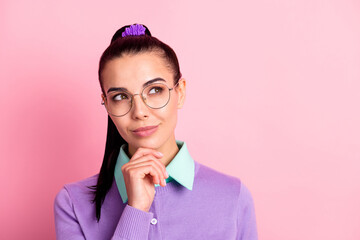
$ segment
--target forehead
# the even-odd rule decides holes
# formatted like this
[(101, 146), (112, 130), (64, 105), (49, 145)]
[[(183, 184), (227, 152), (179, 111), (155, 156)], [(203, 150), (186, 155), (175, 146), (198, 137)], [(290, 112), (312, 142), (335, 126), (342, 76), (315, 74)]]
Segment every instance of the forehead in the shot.
[(111, 60), (107, 62), (104, 69), (103, 68), (102, 77), (103, 85), (105, 92), (110, 88), (115, 87), (121, 87), (126, 88), (130, 91), (135, 92), (139, 90), (145, 82), (157, 78), (161, 78), (165, 80), (167, 85), (171, 85), (173, 75), (171, 71), (164, 60), (158, 54), (150, 52), (135, 54), (127, 54), (117, 58)]

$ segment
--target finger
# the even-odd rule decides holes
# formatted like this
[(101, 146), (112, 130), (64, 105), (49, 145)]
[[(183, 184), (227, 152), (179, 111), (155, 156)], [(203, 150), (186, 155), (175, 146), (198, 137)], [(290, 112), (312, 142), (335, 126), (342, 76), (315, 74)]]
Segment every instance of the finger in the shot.
[(147, 148), (138, 148), (130, 160), (131, 161), (136, 159), (142, 156), (149, 155), (147, 154), (152, 154), (156, 157), (159, 158), (163, 157), (163, 154), (162, 153), (157, 151), (153, 149)]
[(168, 175), (166, 169), (165, 165), (160, 161), (161, 160), (154, 157), (155, 156), (148, 154), (150, 155), (147, 155), (140, 157), (133, 161), (128, 163), (128, 165), (131, 165), (143, 162), (150, 160), (154, 161), (154, 162), (161, 170), (163, 174), (162, 175), (164, 179), (166, 179)]
[(127, 166), (123, 165), (124, 168), (132, 168), (144, 166), (151, 165), (158, 171), (159, 175), (158, 175), (160, 183), (156, 183), (162, 185), (166, 185), (165, 180), (167, 178), (165, 173), (166, 171), (165, 166), (160, 162), (154, 158), (152, 156), (152, 159), (149, 159), (150, 155), (147, 156), (142, 158), (141, 158), (131, 163), (130, 162), (125, 165)]
[(149, 164), (145, 165), (137, 166), (132, 166), (128, 168), (125, 170), (132, 179), (143, 179), (148, 175), (150, 175), (152, 177), (153, 183), (158, 184), (160, 184), (160, 173), (153, 165)]

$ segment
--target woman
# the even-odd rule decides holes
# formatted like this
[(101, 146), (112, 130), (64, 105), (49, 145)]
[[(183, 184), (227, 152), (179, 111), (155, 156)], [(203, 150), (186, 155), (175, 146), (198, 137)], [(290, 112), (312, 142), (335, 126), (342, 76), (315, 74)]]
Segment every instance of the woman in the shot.
[(236, 178), (218, 172), (203, 165), (192, 159), (187, 149), (186, 143), (175, 139), (175, 128), (177, 120), (177, 112), (184, 104), (186, 89), (186, 80), (182, 78), (176, 54), (170, 47), (151, 35), (149, 30), (142, 24), (134, 24), (119, 29), (113, 37), (110, 45), (101, 56), (99, 67), (99, 77), (102, 93), (102, 101), (108, 113), (108, 126), (106, 147), (102, 166), (99, 174), (78, 182), (65, 185), (56, 196), (54, 208), (57, 239), (257, 239), (256, 224), (252, 197), (247, 188)]

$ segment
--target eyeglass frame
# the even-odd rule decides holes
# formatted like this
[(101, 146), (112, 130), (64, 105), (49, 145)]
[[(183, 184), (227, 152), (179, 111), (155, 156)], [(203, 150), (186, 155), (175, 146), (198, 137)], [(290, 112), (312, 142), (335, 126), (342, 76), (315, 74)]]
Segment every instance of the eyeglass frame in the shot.
[[(152, 109), (160, 109), (164, 107), (169, 103), (171, 96), (171, 91), (175, 89), (179, 83), (180, 81), (180, 80), (171, 88), (169, 88), (166, 84), (162, 83), (153, 83), (147, 86), (142, 89), (141, 93), (139, 93), (133, 94), (127, 91), (124, 91), (131, 95), (131, 99), (130, 103), (131, 105), (129, 109), (125, 114), (121, 115), (115, 115), (108, 111), (107, 106), (106, 108), (105, 99), (107, 103), (107, 95), (103, 94), (103, 98), (101, 104), (102, 105), (104, 105), (106, 109), (109, 114), (115, 117), (122, 117), (129, 113), (131, 110), (133, 106), (133, 102), (134, 96), (139, 95), (140, 95), (142, 100), (146, 106)], [(161, 84), (167, 87), (169, 91), (169, 97), (166, 103), (161, 107), (159, 107), (155, 108), (148, 105), (145, 100), (143, 94), (144, 90), (150, 86), (154, 85), (157, 84)]]

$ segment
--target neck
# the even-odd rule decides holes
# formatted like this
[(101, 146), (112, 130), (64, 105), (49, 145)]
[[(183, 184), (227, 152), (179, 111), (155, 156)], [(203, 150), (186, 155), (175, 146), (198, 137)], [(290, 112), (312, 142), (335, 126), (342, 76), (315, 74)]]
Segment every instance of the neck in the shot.
[(158, 151), (164, 154), (164, 156), (160, 159), (162, 163), (166, 166), (171, 162), (174, 157), (175, 157), (179, 150), (178, 146), (177, 146), (175, 138), (173, 138), (173, 139), (169, 141), (158, 149), (155, 149)]

